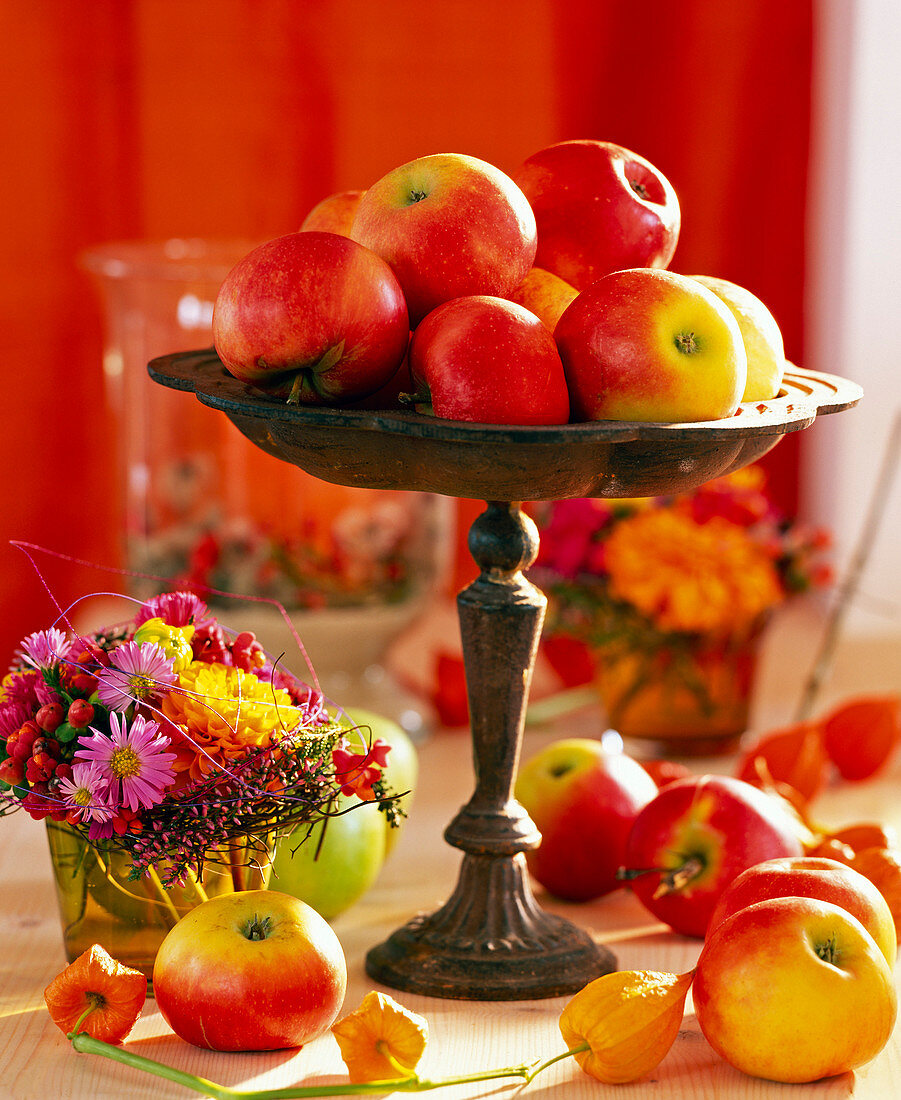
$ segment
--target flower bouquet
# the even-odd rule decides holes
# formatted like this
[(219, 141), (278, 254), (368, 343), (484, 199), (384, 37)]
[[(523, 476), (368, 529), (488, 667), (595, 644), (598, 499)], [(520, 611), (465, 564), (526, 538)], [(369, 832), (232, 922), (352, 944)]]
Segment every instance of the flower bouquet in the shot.
[(758, 641), (774, 610), (798, 593), (828, 582), (831, 572), (820, 558), (829, 541), (823, 532), (786, 521), (767, 498), (763, 470), (754, 465), (684, 495), (628, 500), (577, 499), (534, 506), (542, 541), (532, 576), (548, 595), (547, 655), (572, 681), (594, 679), (611, 725), (624, 735), (658, 740), (691, 752), (730, 747), (746, 728)]
[(97, 941), (123, 962), (149, 973), (158, 944), (179, 916), (212, 894), (266, 886), (274, 843), (303, 823), (314, 823), (337, 811), (340, 794), (377, 801), (392, 821), (399, 812), (381, 774), (389, 747), (379, 740), (357, 752), (347, 738), (349, 730), (332, 719), (319, 692), (278, 667), (250, 632), (230, 633), (193, 593), (169, 592), (140, 603), (133, 620), (85, 636), (53, 627), (28, 635), (0, 687), (0, 816), (18, 809), (46, 822), (69, 959)]

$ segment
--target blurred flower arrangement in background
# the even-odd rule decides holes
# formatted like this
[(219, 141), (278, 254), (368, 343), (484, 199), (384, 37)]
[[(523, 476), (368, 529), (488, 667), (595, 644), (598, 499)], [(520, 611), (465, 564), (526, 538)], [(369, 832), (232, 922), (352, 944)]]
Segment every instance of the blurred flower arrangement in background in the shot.
[(532, 505), (531, 510), (540, 530), (540, 552), (530, 575), (549, 598), (545, 635), (547, 656), (569, 683), (595, 678), (611, 724), (623, 733), (654, 738), (731, 737), (744, 732), (757, 641), (774, 611), (792, 597), (831, 582), (831, 570), (824, 558), (830, 540), (824, 531), (786, 520), (768, 500), (762, 468), (751, 466), (683, 495), (625, 500), (579, 499)]

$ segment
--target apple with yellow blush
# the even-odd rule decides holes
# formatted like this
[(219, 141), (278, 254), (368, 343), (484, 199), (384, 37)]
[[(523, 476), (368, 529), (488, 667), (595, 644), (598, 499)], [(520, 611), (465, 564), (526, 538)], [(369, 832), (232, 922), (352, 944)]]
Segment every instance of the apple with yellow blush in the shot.
[(763, 302), (751, 292), (743, 287), (721, 278), (694, 275), (693, 278), (707, 288), (726, 304), (735, 317), (742, 335), (747, 357), (747, 380), (742, 398), (743, 402), (770, 400), (778, 395), (786, 365), (782, 333), (774, 316)]
[(508, 296), (525, 276), (533, 264), (536, 246), (535, 217), (526, 198), (510, 177), (488, 162), (463, 154), (443, 153), (421, 157), (391, 170), (368, 188), (358, 207), (350, 236), (389, 263), (402, 286), (413, 327), (435, 307), (449, 300), (473, 295)]
[(897, 949), (897, 941), (893, 917), (885, 898), (872, 882), (846, 864), (831, 859), (811, 856), (801, 856), (765, 860), (749, 868), (736, 877), (720, 897), (710, 919), (707, 931), (708, 938), (719, 924), (743, 908), (755, 903), (777, 897), (810, 897), (838, 905), (860, 921), (876, 942), (891, 967), (895, 964)]
[(611, 273), (581, 292), (560, 318), (554, 334), (564, 366), (571, 399), (573, 421), (613, 420), (639, 422), (704, 422), (733, 416), (740, 404), (746, 381), (747, 358), (741, 333), (733, 314), (722, 301), (692, 278), (663, 270), (636, 268)]
[(565, 310), (578, 295), (576, 289), (553, 273), (539, 267), (533, 267), (510, 295), (510, 300), (523, 306), (539, 317), (551, 333)]
[(807, 897), (782, 897), (754, 903), (721, 922), (706, 940), (697, 963), (692, 986), (694, 1008), (702, 1033), (717, 1053), (737, 1069), (752, 1076), (787, 1083), (809, 1082), (854, 1070), (872, 1060), (890, 1040), (898, 1007), (892, 972), (880, 948), (857, 918), (835, 904)]
[(300, 231), (321, 231), (335, 233), (349, 237), (352, 224), (364, 192), (360, 190), (345, 190), (330, 195), (319, 201), (307, 214), (300, 226)]

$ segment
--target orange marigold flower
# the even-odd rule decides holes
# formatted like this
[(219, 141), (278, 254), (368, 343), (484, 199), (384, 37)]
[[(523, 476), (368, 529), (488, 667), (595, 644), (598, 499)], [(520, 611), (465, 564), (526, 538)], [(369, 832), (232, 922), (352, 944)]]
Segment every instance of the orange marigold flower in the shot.
[(177, 727), (171, 746), (178, 754), (175, 770), (189, 771), (195, 780), (242, 755), (252, 747), (268, 748), (281, 731), (291, 731), (300, 722), (300, 713), (286, 690), (276, 688), (244, 670), (218, 663), (194, 662), (179, 674), (178, 684), (163, 697), (161, 708), (166, 718)]
[(771, 558), (736, 525), (717, 516), (700, 525), (681, 512), (661, 510), (639, 512), (620, 523), (607, 539), (605, 563), (608, 570), (611, 594), (617, 599), (631, 604), (663, 630), (682, 633), (733, 634), (748, 628), (768, 610), (782, 602), (784, 594)]
[(682, 1021), (685, 1001), (693, 976), (693, 971), (680, 975), (649, 971), (625, 971), (605, 975), (588, 984), (567, 1003), (560, 1018), (559, 1027), (564, 1040), (584, 1072), (605, 1083), (615, 1084), (633, 1081), (654, 1069), (672, 1046)]
[(94, 944), (74, 961), (51, 982), (44, 991), (44, 999), (54, 1023), (66, 1034), (73, 1033), (76, 1027), (96, 1039), (115, 1044), (123, 1042), (134, 1026), (146, 1001), (147, 981), (145, 975), (116, 961), (99, 944)]
[(332, 1030), (353, 1083), (396, 1080), (412, 1076), (425, 1048), (428, 1038), (428, 1025), (425, 1018), (405, 1008), (388, 995), (370, 990), (356, 1010), (333, 1025)]

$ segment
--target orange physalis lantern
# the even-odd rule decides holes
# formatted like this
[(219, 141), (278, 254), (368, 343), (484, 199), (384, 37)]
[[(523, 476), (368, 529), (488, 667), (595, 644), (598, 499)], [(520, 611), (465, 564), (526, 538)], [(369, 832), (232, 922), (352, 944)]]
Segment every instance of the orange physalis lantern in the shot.
[(138, 1019), (146, 999), (147, 979), (143, 973), (125, 966), (114, 959), (99, 945), (93, 944), (53, 980), (44, 991), (44, 999), (54, 1023), (67, 1035), (77, 1030), (105, 1042), (114, 1044), (123, 1042)]

